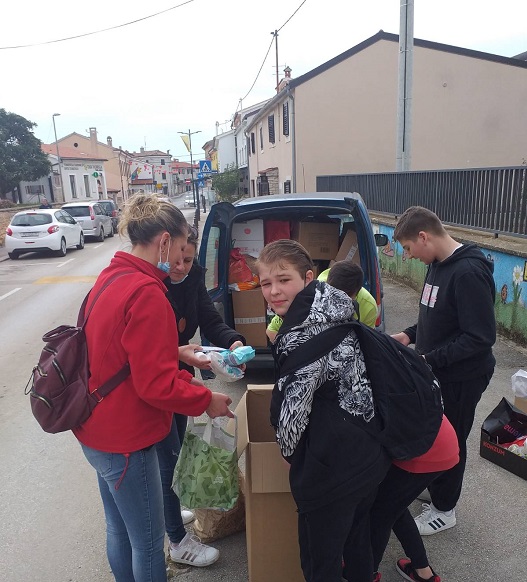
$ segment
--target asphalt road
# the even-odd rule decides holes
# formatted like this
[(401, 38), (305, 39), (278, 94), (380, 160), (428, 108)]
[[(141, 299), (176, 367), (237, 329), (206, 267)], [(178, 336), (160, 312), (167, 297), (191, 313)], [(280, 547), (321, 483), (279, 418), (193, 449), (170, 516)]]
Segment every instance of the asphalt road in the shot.
[[(109, 582), (113, 580), (105, 555), (104, 519), (94, 473), (85, 460), (72, 434), (48, 435), (43, 433), (31, 414), (28, 399), (22, 392), (42, 347), (41, 334), (59, 324), (73, 322), (82, 299), (97, 275), (117, 249), (127, 247), (117, 236), (102, 243), (88, 243), (84, 251), (69, 251), (65, 258), (27, 256), (17, 261), (0, 261), (0, 451), (0, 580), (12, 582)], [(491, 384), (480, 404), (469, 444), (469, 459), (463, 496), (458, 507), (458, 527), (425, 539), (432, 565), (444, 581), (519, 582), (527, 579), (527, 561), (525, 557), (525, 516), (527, 512), (526, 482), (478, 456), (479, 426), (503, 396), (510, 396), (510, 376), (520, 368), (527, 368), (527, 352), (500, 338), (496, 346), (498, 366)], [(222, 555), (217, 563), (208, 568), (176, 571), (176, 579), (182, 582), (247, 581), (247, 566), (244, 533), (217, 542)], [(396, 332), (414, 321), (419, 297), (414, 291), (396, 283), (385, 280), (387, 332)], [(208, 382), (211, 388), (228, 393), (236, 404), (249, 383), (270, 383), (269, 372), (251, 372), (242, 382), (226, 384), (216, 380)], [(381, 568), (384, 582), (401, 581), (394, 567), (395, 560), (403, 554), (396, 541), (392, 539)]]

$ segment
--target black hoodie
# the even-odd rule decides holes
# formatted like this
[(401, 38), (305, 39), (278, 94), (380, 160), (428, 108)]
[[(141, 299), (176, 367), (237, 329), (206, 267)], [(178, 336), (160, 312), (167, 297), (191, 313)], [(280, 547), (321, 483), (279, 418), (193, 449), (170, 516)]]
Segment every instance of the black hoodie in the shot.
[(495, 364), (492, 348), (496, 338), (496, 330), (494, 306), (495, 298), (495, 285), (493, 275), (493, 265), (473, 243), (459, 247), (453, 254), (443, 261), (435, 261), (429, 265), (420, 301), (418, 323), (405, 331), (418, 352), (424, 356), (441, 382), (454, 382), (472, 379), (492, 372)]
[[(187, 277), (181, 284), (172, 284), (168, 277), (165, 281), (168, 291), (167, 296), (175, 312), (179, 337), (179, 346), (188, 345), (195, 334), (199, 325), (201, 335), (218, 347), (228, 348), (236, 341), (240, 341), (245, 344), (245, 338), (240, 334), (225, 324), (211, 300), (206, 288), (204, 279), (206, 270), (198, 264), (195, 261)], [(180, 361), (180, 368), (185, 369), (194, 375), (194, 368)]]

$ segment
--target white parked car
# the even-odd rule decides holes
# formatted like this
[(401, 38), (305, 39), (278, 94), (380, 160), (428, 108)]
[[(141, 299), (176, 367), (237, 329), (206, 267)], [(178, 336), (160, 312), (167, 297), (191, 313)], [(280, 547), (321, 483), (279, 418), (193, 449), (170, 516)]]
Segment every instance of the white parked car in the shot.
[(16, 260), (22, 253), (33, 252), (53, 251), (59, 256), (66, 256), (67, 248), (74, 247), (80, 250), (84, 248), (84, 235), (82, 228), (68, 212), (58, 209), (38, 209), (18, 212), (13, 217), (6, 231), (5, 246), (11, 259)]
[(184, 205), (194, 207), (195, 205), (194, 197), (193, 193), (189, 193), (191, 194), (187, 194), (185, 197)]
[(82, 227), (85, 236), (96, 237), (98, 241), (103, 242), (106, 236), (111, 237), (115, 236), (112, 222), (112, 218), (108, 215), (98, 201), (87, 201), (85, 202), (75, 202), (64, 204), (61, 208), (68, 212)]

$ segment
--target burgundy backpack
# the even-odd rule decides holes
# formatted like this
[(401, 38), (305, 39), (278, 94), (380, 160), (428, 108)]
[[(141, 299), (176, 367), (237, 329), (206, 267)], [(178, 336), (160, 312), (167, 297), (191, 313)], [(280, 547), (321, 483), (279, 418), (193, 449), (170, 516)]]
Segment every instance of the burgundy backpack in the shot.
[(130, 367), (128, 362), (112, 377), (93, 392), (89, 393), (89, 366), (85, 332), (86, 323), (95, 303), (103, 291), (117, 278), (128, 273), (119, 273), (113, 277), (100, 289), (86, 314), (85, 309), (90, 293), (87, 294), (80, 308), (76, 326), (62, 325), (46, 333), (42, 338), (46, 344), (41, 353), (38, 364), (33, 368), (31, 376), (26, 386), (25, 395), (29, 394), (33, 414), (43, 429), (49, 433), (63, 432), (77, 427), (87, 420), (95, 407), (99, 403), (113, 390), (127, 378), (130, 373)]

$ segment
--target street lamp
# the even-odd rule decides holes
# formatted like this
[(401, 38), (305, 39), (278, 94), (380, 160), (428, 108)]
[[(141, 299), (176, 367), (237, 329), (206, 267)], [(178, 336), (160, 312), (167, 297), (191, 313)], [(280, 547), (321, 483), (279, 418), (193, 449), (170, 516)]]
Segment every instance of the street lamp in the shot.
[(189, 128), (188, 132), (177, 132), (180, 134), (188, 136), (189, 143), (188, 144), (188, 149), (190, 154), (191, 168), (192, 187), (196, 206), (195, 220), (194, 220), (196, 228), (200, 219), (200, 207), (199, 192), (197, 187), (197, 183), (194, 181), (193, 168), (192, 144), (191, 140), (191, 136), (198, 133), (202, 133), (199, 131), (191, 132)]
[(59, 113), (54, 113), (52, 116), (54, 131), (56, 149), (56, 153), (58, 162), (59, 172), (59, 178), (61, 190), (62, 202), (65, 202), (65, 195), (62, 174), (61, 158), (60, 157), (56, 130), (55, 117), (62, 115)]

